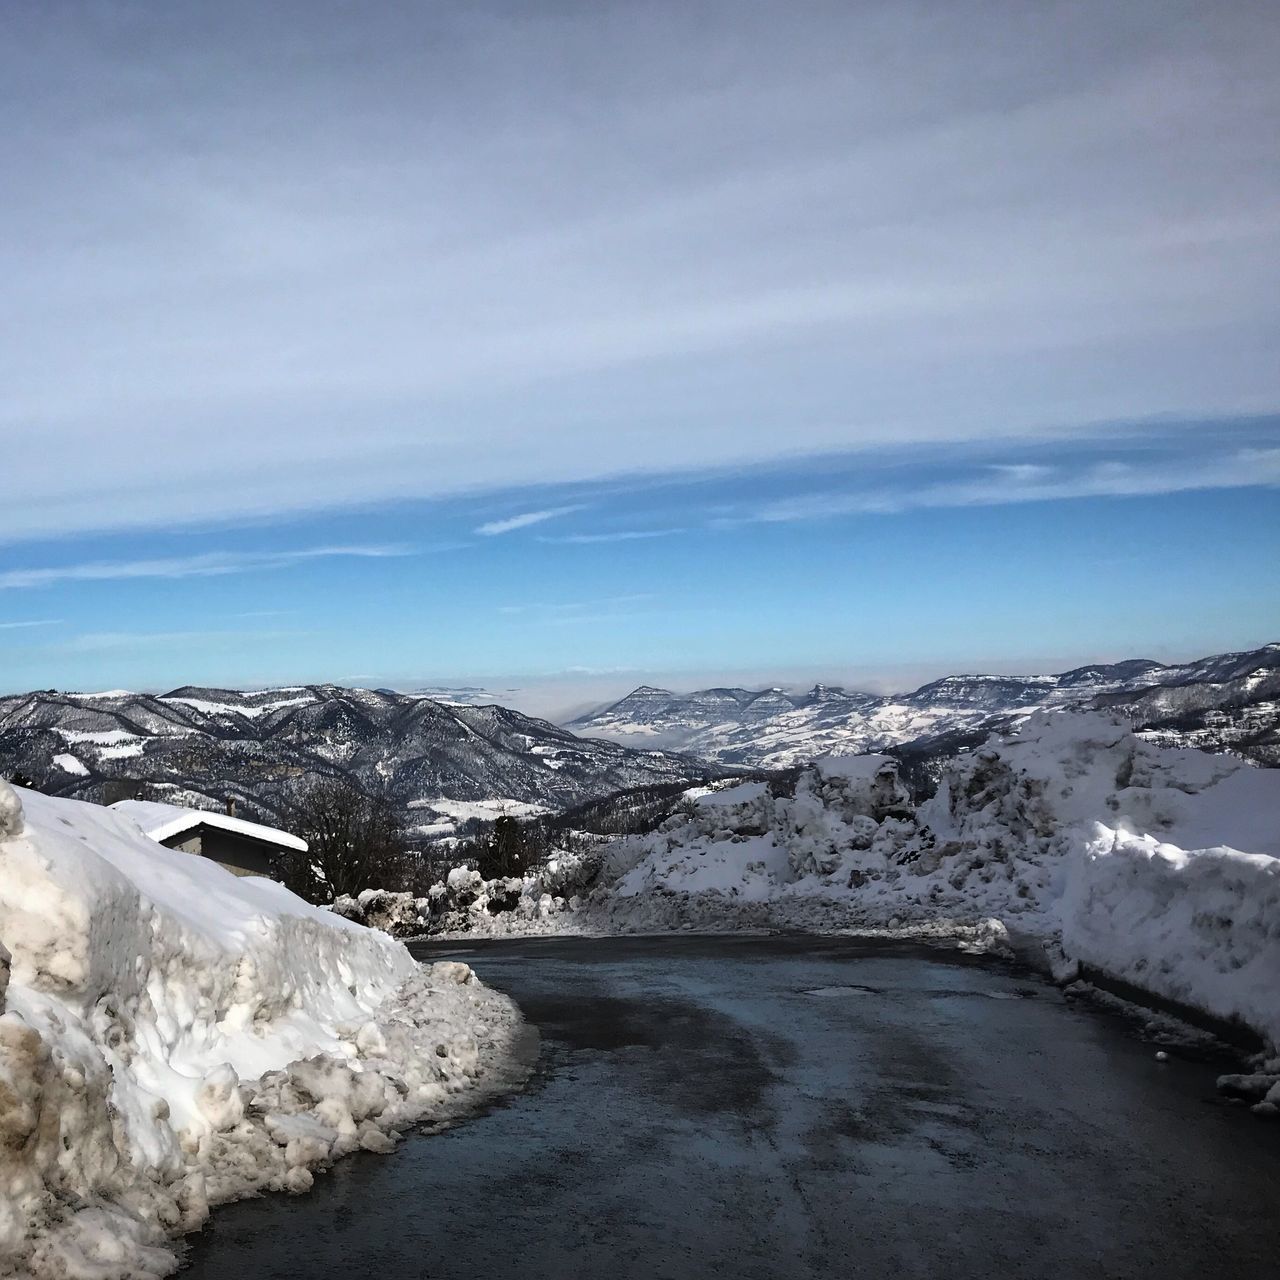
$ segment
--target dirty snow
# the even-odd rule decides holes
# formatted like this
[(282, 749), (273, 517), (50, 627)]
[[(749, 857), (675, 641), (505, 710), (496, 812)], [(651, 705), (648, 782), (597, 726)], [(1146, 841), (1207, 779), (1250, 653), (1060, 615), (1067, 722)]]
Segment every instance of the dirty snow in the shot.
[(519, 1015), (509, 1001), (478, 984), (465, 964), (419, 967), (398, 942), (301, 901), (273, 881), (234, 877), (209, 860), (158, 847), (118, 812), (0, 785), (0, 966), (0, 1274), (103, 1280), (163, 1276), (177, 1267), (175, 1236), (202, 1224), (210, 1206), (263, 1189), (306, 1191), (316, 1170), (352, 1150), (389, 1151), (401, 1127), (458, 1109), (478, 1083), (499, 1081), (519, 1034)]

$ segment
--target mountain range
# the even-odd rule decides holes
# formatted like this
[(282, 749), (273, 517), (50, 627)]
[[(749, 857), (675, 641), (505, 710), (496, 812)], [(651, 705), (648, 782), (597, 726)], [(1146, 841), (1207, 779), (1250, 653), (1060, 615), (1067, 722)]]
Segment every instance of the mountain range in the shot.
[(1261, 764), (1280, 765), (1280, 643), (1249, 652), (1220, 655), (1177, 666), (1139, 659), (1036, 676), (956, 675), (931, 682), (909, 693), (888, 696), (819, 685), (805, 692), (716, 688), (681, 694), (644, 685), (615, 703), (560, 727), (504, 707), (324, 684), (247, 692), (186, 686), (165, 694), (32, 692), (0, 698), (0, 775), (19, 771), (49, 793), (101, 801), (135, 794), (209, 809), (233, 803), (244, 816), (285, 823), (297, 791), (316, 778), (349, 777), (386, 793), (422, 840), (455, 834), (470, 820), (558, 812), (629, 789), (695, 781), (748, 768), (786, 768), (821, 754), (891, 750), (925, 767), (1040, 709), (1080, 707), (1118, 712), (1152, 740), (1236, 752)]
[(1049, 675), (1014, 676), (977, 674), (948, 676), (901, 695), (879, 695), (820, 684), (802, 694), (779, 689), (711, 688), (683, 694), (643, 685), (618, 701), (570, 721), (567, 727), (585, 736), (688, 753), (724, 765), (785, 768), (828, 752), (857, 753), (895, 748), (919, 755), (954, 750), (1041, 709), (1092, 708), (1120, 713), (1151, 739), (1218, 750), (1228, 749), (1266, 765), (1280, 765), (1280, 643), (1251, 651), (1216, 655), (1185, 664), (1169, 665), (1146, 659), (1087, 666)]
[(448, 835), (469, 818), (493, 818), (506, 811), (516, 816), (566, 808), (631, 787), (699, 779), (724, 772), (682, 755), (578, 737), (565, 729), (499, 706), (447, 705), (434, 699), (389, 691), (312, 685), (251, 692), (185, 686), (162, 695), (113, 691), (91, 694), (41, 691), (0, 698), (0, 773), (19, 771), (49, 793), (93, 800), (116, 799), (140, 786), (148, 797), (203, 808), (220, 808), (232, 801), (243, 815), (271, 822), (283, 820), (293, 795), (308, 779), (351, 776), (368, 788), (382, 788), (423, 837)]

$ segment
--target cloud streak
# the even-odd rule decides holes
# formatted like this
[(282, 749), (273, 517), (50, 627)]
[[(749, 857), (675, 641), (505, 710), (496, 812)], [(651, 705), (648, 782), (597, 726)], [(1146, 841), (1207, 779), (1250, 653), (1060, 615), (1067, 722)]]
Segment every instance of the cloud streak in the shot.
[(627, 530), (611, 532), (584, 533), (554, 536), (540, 536), (538, 540), (544, 543), (566, 545), (584, 545), (605, 544), (632, 541), (641, 541), (679, 535), (688, 532), (683, 528), (668, 528), (652, 530)]
[(598, 599), (566, 602), (538, 602), (500, 606), (499, 612), (506, 615), (525, 617), (531, 621), (553, 623), (593, 622), (632, 615), (636, 606), (642, 606), (657, 599), (655, 593), (645, 592), (610, 596)]
[(585, 504), (573, 504), (557, 507), (525, 512), (511, 517), (482, 524), (473, 531), (477, 534), (484, 536), (497, 536), (536, 525), (565, 516), (584, 509)]
[(311, 561), (340, 558), (377, 559), (407, 556), (415, 553), (411, 547), (397, 545), (353, 545), (349, 546), (324, 546), (288, 551), (238, 552), (209, 552), (196, 555), (124, 561), (97, 561), (34, 568), (14, 569), (0, 572), (0, 591), (44, 587), (66, 582), (84, 582), (144, 579), (178, 579), (219, 576), (286, 569)]
[(745, 523), (780, 523), (858, 515), (891, 515), (919, 509), (990, 506), (1101, 497), (1140, 497), (1203, 490), (1280, 486), (1280, 448), (1241, 449), (1222, 457), (1141, 464), (1129, 461), (1099, 461), (1081, 468), (1033, 464), (994, 464), (975, 477), (911, 487), (879, 486), (850, 491), (824, 491), (766, 503), (750, 511), (713, 518), (712, 525), (726, 528)]

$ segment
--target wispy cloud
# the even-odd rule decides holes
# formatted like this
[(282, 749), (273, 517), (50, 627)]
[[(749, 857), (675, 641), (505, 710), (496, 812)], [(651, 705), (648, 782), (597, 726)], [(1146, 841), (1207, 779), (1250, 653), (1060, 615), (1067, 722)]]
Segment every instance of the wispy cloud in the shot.
[(1006, 477), (1011, 481), (1021, 483), (1028, 483), (1046, 479), (1052, 475), (1053, 468), (1047, 465), (1031, 463), (1001, 463), (990, 465), (988, 469), (997, 475)]
[(583, 509), (586, 504), (573, 504), (522, 513), (512, 517), (483, 524), (474, 529), (476, 534), (487, 536), (496, 536), (559, 518)]
[(59, 625), (63, 620), (59, 619), (40, 619), (38, 620), (10, 621), (0, 622), (0, 630), (11, 630), (42, 627)]
[(525, 616), (537, 621), (558, 622), (593, 621), (608, 617), (623, 616), (622, 611), (629, 611), (635, 606), (652, 601), (657, 597), (653, 592), (616, 595), (597, 599), (566, 602), (536, 602), (500, 606), (499, 612), (508, 615)]
[(248, 630), (244, 631), (222, 630), (189, 630), (164, 632), (108, 632), (88, 633), (75, 637), (58, 647), (61, 652), (76, 654), (87, 654), (129, 652), (141, 649), (155, 649), (168, 650), (179, 645), (193, 645), (221, 647), (236, 647), (250, 643), (258, 644), (264, 641), (283, 639), (300, 633), (281, 630)]
[(724, 528), (744, 523), (769, 523), (821, 519), (847, 515), (892, 514), (918, 509), (986, 506), (1096, 497), (1138, 497), (1200, 490), (1280, 486), (1280, 448), (1249, 448), (1215, 458), (1198, 458), (1148, 464), (1126, 461), (1099, 461), (1083, 467), (1011, 464), (992, 465), (966, 479), (916, 486), (885, 486), (849, 491), (825, 491), (767, 503), (741, 515), (728, 514), (711, 522)]
[(382, 558), (407, 556), (415, 553), (413, 548), (400, 545), (337, 545), (286, 551), (242, 552), (210, 552), (189, 556), (117, 561), (96, 561), (73, 564), (0, 571), (0, 590), (40, 587), (58, 583), (155, 578), (170, 579), (220, 576), (260, 571), (278, 570), (309, 561), (332, 558)]
[(580, 545), (602, 544), (654, 539), (677, 535), (687, 532), (684, 528), (668, 528), (653, 530), (628, 530), (613, 532), (585, 533), (556, 536), (540, 536), (538, 540), (547, 544)]

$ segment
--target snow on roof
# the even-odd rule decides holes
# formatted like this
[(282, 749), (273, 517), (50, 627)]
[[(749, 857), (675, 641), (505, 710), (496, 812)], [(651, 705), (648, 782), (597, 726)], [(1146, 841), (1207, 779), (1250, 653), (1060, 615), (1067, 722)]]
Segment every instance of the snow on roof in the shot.
[(153, 840), (161, 842), (200, 825), (210, 826), (283, 847), (305, 852), (308, 845), (301, 838), (280, 830), (215, 811), (193, 809), (159, 802), (132, 800), (122, 800), (109, 807), (133, 820), (144, 833)]

